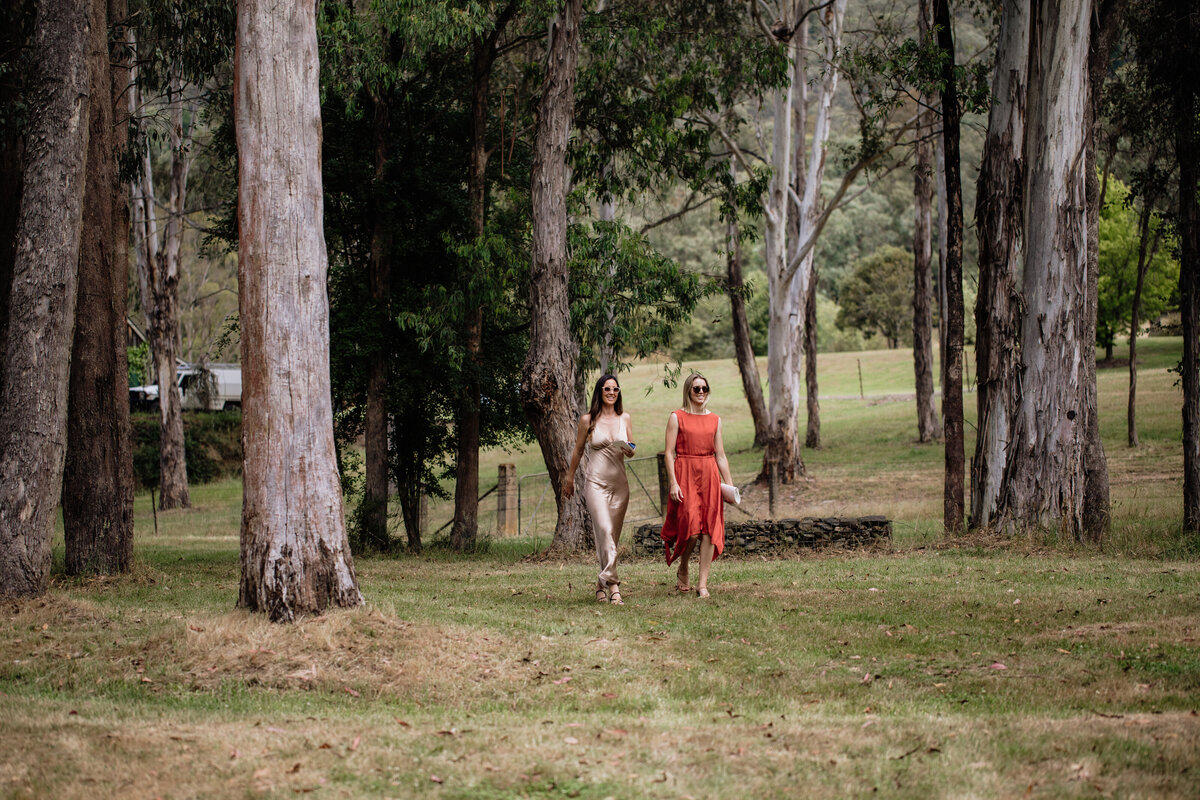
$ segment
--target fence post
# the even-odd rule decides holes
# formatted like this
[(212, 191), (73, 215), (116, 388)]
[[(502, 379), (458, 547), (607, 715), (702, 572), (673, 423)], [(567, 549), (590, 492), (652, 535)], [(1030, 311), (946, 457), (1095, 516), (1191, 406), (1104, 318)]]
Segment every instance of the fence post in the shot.
[(777, 489), (779, 482), (779, 465), (777, 459), (770, 459), (768, 463), (769, 476), (768, 485), (769, 493), (768, 497), (769, 511), (769, 516), (772, 520), (776, 518), (776, 503)]
[(659, 489), (659, 507), (665, 517), (669, 496), (669, 480), (666, 465), (665, 452), (659, 452), (657, 456), (658, 479)]
[(498, 468), (497, 509), (497, 535), (503, 537), (517, 536), (519, 532), (518, 521), (517, 473), (514, 464), (500, 464)]

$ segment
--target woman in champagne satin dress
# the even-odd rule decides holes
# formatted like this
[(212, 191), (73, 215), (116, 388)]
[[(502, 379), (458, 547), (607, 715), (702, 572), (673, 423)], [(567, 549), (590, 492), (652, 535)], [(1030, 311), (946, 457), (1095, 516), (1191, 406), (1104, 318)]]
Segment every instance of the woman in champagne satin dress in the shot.
[(584, 497), (592, 523), (600, 570), (599, 570), (595, 601), (623, 605), (616, 567), (617, 550), (629, 498), (624, 459), (633, 455), (634, 449), (630, 415), (623, 411), (619, 384), (615, 376), (605, 374), (596, 382), (588, 412), (579, 419), (576, 441), (567, 477), (563, 483), (562, 494), (565, 499), (574, 493), (574, 475), (586, 449)]

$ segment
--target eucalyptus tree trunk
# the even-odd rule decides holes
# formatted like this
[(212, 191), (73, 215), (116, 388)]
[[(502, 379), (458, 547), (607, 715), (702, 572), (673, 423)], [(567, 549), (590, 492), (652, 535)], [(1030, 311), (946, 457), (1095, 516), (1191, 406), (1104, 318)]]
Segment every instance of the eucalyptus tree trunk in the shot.
[[(768, 381), (770, 390), (768, 408), (768, 441), (764, 456), (763, 474), (767, 475), (771, 462), (777, 463), (781, 481), (789, 482), (805, 473), (799, 442), (798, 416), (806, 302), (812, 277), (815, 243), (823, 224), (823, 201), (821, 188), (831, 127), (832, 105), (839, 77), (838, 62), (846, 0), (835, 0), (816, 12), (823, 31), (823, 58), (819, 72), (803, 192), (790, 184), (796, 148), (803, 147), (805, 130), (794, 135), (793, 109), (797, 87), (807, 87), (809, 78), (804, 53), (794, 53), (788, 84), (774, 92), (774, 131), (772, 145), (772, 176), (765, 205), (766, 229), (764, 248), (770, 300), (768, 327)], [(798, 196), (796, 239), (788, 243), (789, 207), (792, 191)], [(806, 22), (793, 16), (782, 21), (789, 30)]]
[(1095, 138), (1096, 121), (1099, 117), (1104, 81), (1108, 71), (1112, 47), (1118, 28), (1118, 20), (1127, 0), (1089, 0), (1092, 6), (1087, 63), (1088, 97), (1085, 109), (1085, 144), (1086, 162), (1085, 185), (1087, 234), (1086, 263), (1087, 293), (1081, 325), (1078, 330), (1085, 371), (1083, 383), (1084, 404), (1087, 408), (1084, 457), (1085, 481), (1082, 537), (1091, 542), (1099, 544), (1108, 528), (1111, 516), (1110, 487), (1107, 459), (1100, 433), (1095, 348), (1097, 326), (1099, 286), (1099, 219), (1102, 196), (1098, 173)]
[[(1196, 198), (1200, 188), (1200, 144), (1195, 121), (1200, 113), (1194, 83), (1181, 81), (1176, 90), (1176, 119), (1175, 148), (1180, 167), (1179, 216), (1180, 260), (1179, 292), (1183, 333), (1183, 355), (1181, 366), (1183, 397), (1182, 417), (1184, 466), (1183, 530), (1190, 533), (1200, 531), (1200, 369), (1200, 285), (1200, 204)], [(1184, 21), (1190, 28), (1190, 40), (1194, 43), (1199, 34), (1195, 12)]]
[(1139, 447), (1139, 440), (1136, 421), (1136, 389), (1137, 385), (1136, 344), (1140, 324), (1141, 302), (1145, 279), (1149, 265), (1155, 256), (1160, 239), (1161, 225), (1154, 233), (1153, 243), (1150, 242), (1150, 225), (1153, 214), (1152, 197), (1144, 197), (1139, 220), (1139, 248), (1135, 289), (1131, 305), (1131, 317), (1129, 347), (1129, 384), (1127, 404), (1127, 428), (1128, 446)]
[[(176, 365), (180, 346), (178, 296), (180, 250), (183, 231), (182, 222), (187, 193), (187, 182), (192, 157), (190, 128), (185, 132), (181, 81), (174, 79), (168, 91), (168, 115), (170, 126), (171, 163), (170, 187), (166, 206), (167, 218), (160, 234), (151, 155), (148, 147), (141, 152), (141, 174), (131, 187), (132, 240), (143, 308), (147, 316), (147, 335), (159, 390), (160, 436), (160, 490), (159, 507), (165, 509), (190, 506), (185, 456), (181, 396), (177, 383)], [(137, 82), (135, 69), (133, 86), (128, 94), (131, 114), (136, 118), (142, 113), (143, 98)], [(131, 28), (127, 34), (133, 43)]]
[(1024, 154), (1027, 169), (1024, 190), (1025, 248), (1021, 391), (1001, 505), (1016, 527), (1057, 530), (1066, 538), (1079, 539), (1083, 533), (1085, 465), (1089, 409), (1084, 385), (1088, 378), (1079, 327), (1084, 325), (1088, 292), (1088, 236), (1086, 214), (1087, 62), (1091, 0), (1036, 3), (1031, 23), (1027, 120)]
[(803, 348), (805, 372), (807, 423), (805, 447), (811, 449), (821, 449), (820, 433), (820, 411), (817, 360), (818, 341), (817, 312), (818, 268), (814, 260), (811, 278), (806, 297)]
[(90, 81), (88, 150), (78, 276), (78, 292), (69, 384), (67, 445), (62, 496), (66, 568), (67, 574), (124, 572), (130, 568), (133, 554), (133, 482), (128, 393), (128, 370), (125, 335), (129, 224), (127, 198), (117, 174), (117, 160), (126, 145), (128, 69), (120, 47), (110, 58), (109, 21), (122, 22), (126, 19), (125, 0), (92, 1), (88, 50)]
[[(935, 175), (932, 140), (936, 131), (934, 107), (939, 98), (923, 92), (920, 101), (925, 108), (919, 112), (921, 121), (918, 125), (914, 175), (914, 233), (913, 242), (914, 264), (913, 334), (914, 372), (919, 442), (930, 443), (941, 437), (942, 429), (934, 399), (932, 339), (933, 334), (932, 237), (932, 205)], [(918, 30), (922, 42), (933, 40), (931, 0), (921, 0), (918, 11)]]
[[(457, 445), (454, 519), (450, 536), (451, 546), (459, 552), (475, 550), (478, 535), (479, 455), (481, 428), (481, 393), (480, 374), (482, 366), (483, 301), (475, 287), (475, 273), (486, 268), (473, 260), (465, 268), (461, 289), (467, 299), (465, 324), (463, 333), (466, 356), (463, 366), (463, 379), (456, 420)], [(477, 241), (481, 241), (485, 231), (487, 146), (487, 108), (490, 95), (490, 78), (497, 51), (497, 41), (515, 11), (515, 3), (510, 3), (500, 13), (491, 31), (475, 40), (473, 48), (472, 123), (469, 159), (468, 191), (472, 233)]]
[(334, 606), (355, 606), (362, 602), (347, 541), (334, 444), (330, 385), (327, 281), (328, 263), (322, 223), (321, 138), (315, 4), (278, 4), (257, 0), (240, 0), (237, 11), (236, 81), (234, 98), (239, 166), (239, 300), (243, 378), (243, 500), (239, 605), (283, 622)]
[(727, 290), (731, 307), (731, 318), (736, 358), (744, 392), (755, 430), (754, 447), (761, 447), (766, 444), (767, 436), (766, 409), (756, 360), (751, 343), (749, 325), (745, 305), (740, 236), (736, 219), (728, 223), (727, 280)]
[(27, 98), (30, 114), (11, 293), (0, 408), (5, 423), (0, 429), (0, 594), (13, 596), (42, 594), (48, 584), (52, 537), (61, 490), (66, 445), (68, 382), (81, 233), (81, 211), (89, 136), (88, 5), (85, 0), (38, 0)]
[(945, 445), (944, 525), (947, 534), (956, 534), (962, 531), (965, 510), (964, 491), (965, 469), (962, 373), (963, 331), (962, 256), (963, 221), (961, 193), (959, 142), (960, 115), (955, 74), (955, 54), (948, 0), (934, 0), (934, 18), (939, 48), (944, 53), (943, 70), (942, 114), (947, 198), (947, 224), (945, 275), (945, 311), (946, 347), (942, 354), (945, 370), (943, 405)]
[(384, 212), (385, 177), (389, 154), (390, 111), (386, 92), (381, 90), (373, 95), (373, 123), (374, 188), (371, 199), (372, 221), (368, 278), (373, 313), (380, 331), (372, 351), (368, 356), (364, 436), (365, 481), (364, 486), (362, 525), (363, 538), (370, 546), (380, 550), (388, 549), (390, 545), (388, 529), (388, 461), (389, 445), (387, 403), (391, 321), (390, 306), (391, 238), (389, 221)]
[(1022, 245), (1023, 156), (1030, 20), (1028, 3), (1017, 0), (1004, 0), (996, 65), (992, 83), (992, 102), (977, 188), (976, 219), (979, 247), (979, 289), (976, 303), (977, 437), (971, 468), (971, 528), (987, 528), (996, 516), (1006, 463), (1009, 455), (1020, 390), (1020, 315), (1022, 303), (1018, 285)]
[(564, 501), (560, 490), (567, 473), (576, 427), (576, 408), (573, 396), (578, 349), (569, 327), (566, 199), (571, 179), (566, 159), (568, 139), (574, 114), (574, 90), (580, 46), (582, 0), (565, 0), (550, 27), (547, 69), (538, 110), (534, 141), (531, 194), (533, 219), (532, 224), (530, 292), (531, 321), (530, 346), (523, 369), (521, 389), (523, 407), (540, 446), (558, 504), (558, 517), (550, 552), (581, 552), (593, 547), (591, 527), (580, 491)]

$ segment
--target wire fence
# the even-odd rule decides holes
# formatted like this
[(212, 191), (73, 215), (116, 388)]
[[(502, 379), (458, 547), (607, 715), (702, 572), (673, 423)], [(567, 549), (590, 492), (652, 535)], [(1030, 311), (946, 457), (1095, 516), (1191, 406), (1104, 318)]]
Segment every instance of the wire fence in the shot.
[[(518, 521), (519, 535), (525, 537), (552, 537), (557, 520), (557, 504), (547, 471), (519, 476), (518, 483)], [(657, 456), (647, 456), (625, 460), (625, 464), (630, 493), (629, 505), (625, 517), (623, 530), (651, 521), (661, 519), (662, 513), (659, 503)]]

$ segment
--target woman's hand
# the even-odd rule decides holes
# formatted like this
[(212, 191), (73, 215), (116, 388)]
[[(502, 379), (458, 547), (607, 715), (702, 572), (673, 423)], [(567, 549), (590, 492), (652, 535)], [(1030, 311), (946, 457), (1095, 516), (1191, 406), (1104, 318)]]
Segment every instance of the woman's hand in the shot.
[(574, 491), (574, 483), (573, 476), (569, 476), (564, 480), (561, 493), (564, 499), (571, 497)]
[(669, 489), (669, 494), (670, 498), (677, 502), (683, 502), (683, 495), (681, 487), (676, 483), (672, 483)]

